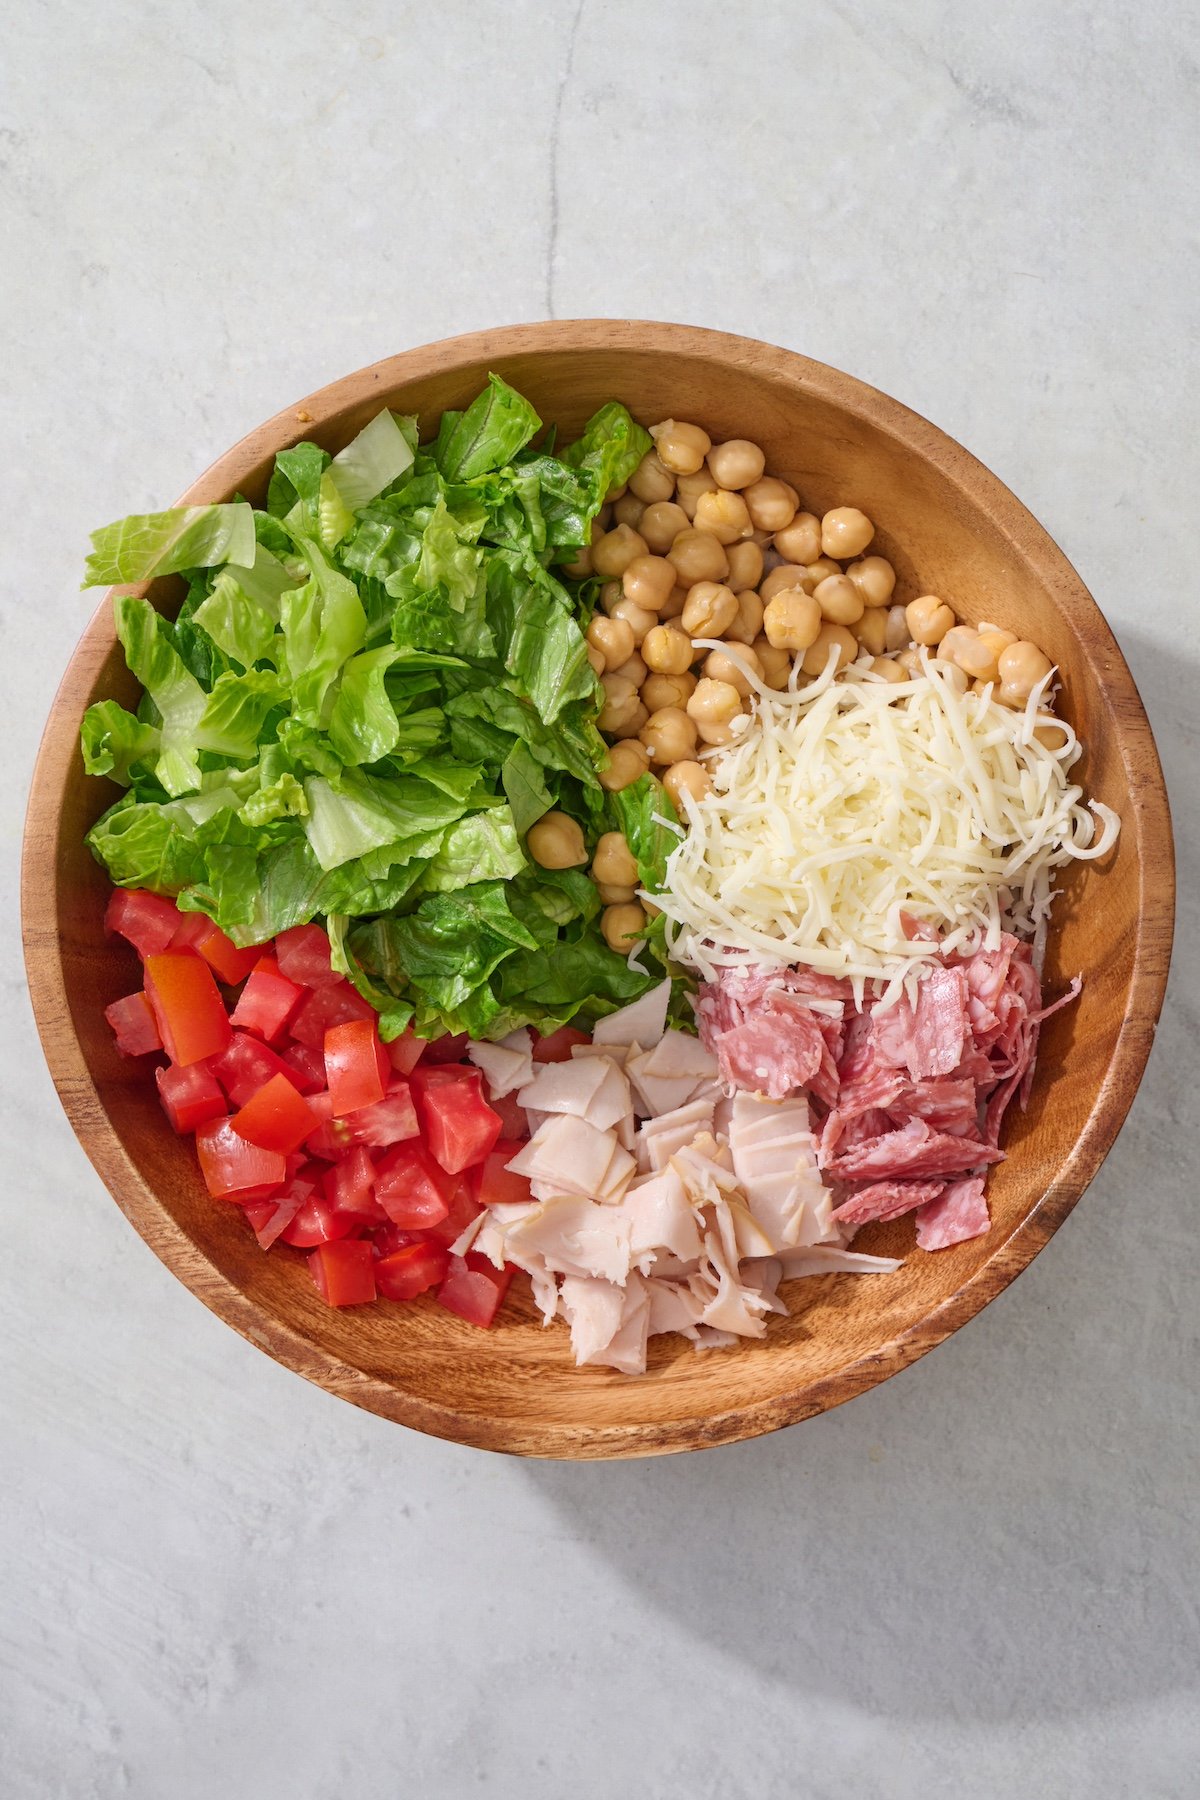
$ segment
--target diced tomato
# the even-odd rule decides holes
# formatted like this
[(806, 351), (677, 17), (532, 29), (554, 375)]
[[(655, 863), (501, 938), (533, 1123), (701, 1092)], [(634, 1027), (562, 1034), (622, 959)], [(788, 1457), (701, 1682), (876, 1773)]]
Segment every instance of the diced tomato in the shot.
[(163, 1045), (172, 1061), (185, 1066), (222, 1053), (231, 1040), (230, 1020), (210, 970), (205, 962), (189, 952), (169, 951), (145, 957), (146, 994), (150, 1000)]
[(148, 891), (117, 888), (110, 897), (105, 911), (104, 926), (107, 933), (120, 935), (130, 942), (142, 957), (167, 951), (180, 922), (180, 915), (172, 900)]
[(319, 1092), (325, 1088), (324, 1058), (321, 1051), (299, 1043), (290, 1043), (280, 1053), (300, 1092), (306, 1094)]
[(310, 1104), (298, 1091), (286, 1074), (277, 1072), (240, 1109), (231, 1120), (232, 1127), (245, 1139), (263, 1149), (274, 1151), (286, 1156), (295, 1151), (313, 1131), (314, 1121)]
[(331, 964), (329, 939), (325, 931), (317, 925), (310, 923), (291, 928), (277, 935), (274, 941), (275, 954), (281, 971), (288, 979), (305, 988), (314, 988), (341, 980)]
[(340, 1117), (383, 1101), (390, 1070), (373, 1020), (353, 1020), (330, 1028), (326, 1033), (324, 1048), (325, 1071), (335, 1116)]
[(292, 1189), (278, 1197), (247, 1203), (242, 1209), (253, 1230), (262, 1249), (267, 1250), (291, 1223), (302, 1205), (306, 1195)]
[(514, 1091), (503, 1096), (497, 1097), (489, 1093), (486, 1095), (488, 1103), (501, 1119), (501, 1139), (506, 1140), (526, 1139), (530, 1127), (524, 1107), (519, 1102)]
[(429, 1241), (429, 1234), (424, 1231), (412, 1231), (397, 1226), (388, 1221), (372, 1229), (371, 1238), (376, 1257), (383, 1257), (410, 1244)]
[(466, 1033), (452, 1035), (448, 1034), (427, 1042), (423, 1059), (428, 1063), (444, 1063), (460, 1061), (465, 1052), (469, 1039)]
[(117, 1049), (126, 1056), (138, 1056), (162, 1049), (161, 1038), (153, 1010), (143, 990), (115, 1002), (105, 1009), (105, 1018), (114, 1033)]
[(590, 1042), (587, 1034), (567, 1025), (544, 1037), (535, 1037), (532, 1054), (534, 1062), (549, 1063), (571, 1060), (572, 1047)]
[(180, 914), (180, 922), (170, 946), (174, 949), (192, 949), (202, 956), (220, 980), (228, 985), (235, 985), (247, 977), (263, 953), (261, 946), (240, 950), (216, 924), (201, 912)]
[(283, 1074), (299, 1089), (299, 1076), (291, 1065), (256, 1038), (245, 1032), (234, 1031), (228, 1048), (209, 1064), (227, 1093), (235, 1109), (244, 1106), (254, 1094), (277, 1074)]
[(283, 1154), (261, 1148), (249, 1142), (234, 1129), (228, 1118), (201, 1123), (196, 1133), (197, 1152), (206, 1184), (213, 1197), (233, 1199), (256, 1197), (282, 1185), (286, 1178), (286, 1162)]
[(174, 1130), (181, 1135), (191, 1134), (207, 1121), (226, 1117), (228, 1111), (224, 1093), (207, 1064), (196, 1063), (185, 1067), (173, 1066), (161, 1067), (156, 1070), (156, 1078), (161, 1104)]
[(483, 1098), (481, 1072), (469, 1066), (415, 1068), (411, 1080), (419, 1116), (432, 1154), (442, 1168), (453, 1174), (482, 1161), (497, 1142), (503, 1125), (499, 1116)]
[(322, 1194), (314, 1194), (303, 1202), (292, 1220), (280, 1234), (282, 1241), (297, 1248), (307, 1248), (361, 1233), (365, 1223), (360, 1217), (338, 1211)]
[[(325, 1161), (334, 1162), (341, 1158), (351, 1146), (353, 1140), (346, 1124), (329, 1116), (320, 1123), (306, 1142), (309, 1153)], [(310, 1105), (316, 1103), (329, 1104), (328, 1094), (310, 1096)]]
[(248, 1030), (269, 1043), (278, 1042), (290, 1017), (304, 995), (302, 989), (282, 975), (273, 956), (262, 954), (254, 965), (232, 1015), (234, 1025)]
[(387, 1216), (374, 1195), (376, 1171), (368, 1150), (362, 1146), (355, 1146), (346, 1156), (326, 1169), (322, 1177), (322, 1186), (326, 1199), (340, 1212), (352, 1214), (379, 1223), (385, 1222)]
[(445, 1175), (420, 1143), (405, 1143), (395, 1147), (381, 1161), (376, 1178), (375, 1197), (391, 1221), (405, 1229), (423, 1229), (447, 1219), (449, 1208)]
[(471, 1171), (473, 1191), (479, 1202), (485, 1206), (528, 1202), (532, 1199), (529, 1178), (509, 1170), (506, 1165), (525, 1145), (511, 1141), (500, 1141), (481, 1163)]
[(401, 1078), (392, 1077), (383, 1099), (375, 1104), (345, 1115), (342, 1122), (354, 1142), (383, 1148), (418, 1135), (419, 1126), (409, 1084)]
[(411, 1030), (407, 1030), (398, 1037), (385, 1044), (385, 1050), (393, 1069), (403, 1076), (409, 1075), (427, 1048), (426, 1040), (419, 1038)]
[(448, 1268), (449, 1254), (442, 1246), (427, 1242), (417, 1242), (398, 1249), (375, 1262), (375, 1282), (380, 1297), (398, 1301), (410, 1300), (444, 1279)]
[(470, 1173), (452, 1177), (442, 1175), (443, 1184), (453, 1184), (449, 1189), (444, 1185), (443, 1192), (447, 1196), (448, 1208), (446, 1218), (427, 1228), (427, 1236), (447, 1248), (453, 1245), (462, 1233), (483, 1210), (474, 1192)]
[(375, 1020), (377, 1015), (368, 1002), (346, 981), (340, 978), (314, 990), (302, 1001), (290, 1023), (291, 1036), (300, 1043), (323, 1052), (326, 1031), (332, 1027), (356, 1019)]
[(346, 1306), (371, 1302), (376, 1298), (375, 1264), (369, 1244), (356, 1241), (327, 1242), (313, 1251), (308, 1260), (311, 1274), (320, 1295), (331, 1306)]
[(438, 1291), (437, 1299), (440, 1304), (467, 1322), (485, 1328), (491, 1326), (515, 1271), (510, 1264), (498, 1270), (483, 1256), (468, 1252), (465, 1258), (451, 1255), (447, 1274)]

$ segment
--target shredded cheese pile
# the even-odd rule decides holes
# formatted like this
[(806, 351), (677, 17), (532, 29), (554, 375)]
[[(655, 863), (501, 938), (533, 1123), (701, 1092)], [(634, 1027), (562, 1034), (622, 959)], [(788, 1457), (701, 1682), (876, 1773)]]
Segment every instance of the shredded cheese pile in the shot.
[[(832, 660), (824, 676), (804, 687), (773, 693), (746, 671), (758, 698), (733, 742), (707, 756), (713, 791), (700, 801), (685, 799), (689, 829), (668, 860), (666, 890), (653, 898), (666, 915), (673, 954), (706, 976), (745, 960), (782, 965), (801, 962), (852, 981), (860, 1001), (867, 982), (883, 983), (886, 1005), (936, 952), (996, 947), (1003, 929), (1041, 940), (1053, 894), (1053, 873), (1069, 861), (1103, 856), (1115, 840), (1120, 822), (1112, 810), (1094, 801), (1090, 812), (1068, 774), (1083, 751), (1072, 729), (1063, 723), (1064, 743), (1050, 750), (1033, 736), (1039, 716), (1046, 720), (1046, 682), (1034, 691), (1024, 713), (996, 703), (990, 691), (960, 693), (946, 666), (925, 657), (925, 674), (894, 686), (854, 664), (834, 680)], [(908, 937), (901, 915), (936, 927), (940, 945)]]

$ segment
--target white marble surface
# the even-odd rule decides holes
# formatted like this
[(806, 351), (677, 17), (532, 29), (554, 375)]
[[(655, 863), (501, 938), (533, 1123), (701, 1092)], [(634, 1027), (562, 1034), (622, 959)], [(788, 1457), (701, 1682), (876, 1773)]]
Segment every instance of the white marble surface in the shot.
[[(0, 1790), (7, 1800), (148, 1800), (651, 1796), (655, 1800), (957, 1800), (1187, 1797), (1200, 1791), (1197, 1392), (1197, 620), (1192, 588), (1197, 487), (1196, 11), (1183, 0), (1051, 6), (1035, 0), (733, 6), (705, 0), (413, 5), (13, 0), (0, 73), (3, 734), (5, 1231), (0, 1319)], [(1070, 553), (1115, 626), (1148, 702), (1174, 788), (1183, 893), (1174, 986), (1147, 1081), (1119, 1145), (1071, 1222), (1009, 1293), (934, 1356), (843, 1410), (766, 1441), (654, 1465), (528, 1466), (419, 1438), (328, 1398), (247, 1346), (179, 1287), (126, 1225), (73, 1141), (40, 1061), (15, 946), (15, 861), (34, 740), (91, 601), (75, 590), (90, 525), (168, 501), (242, 431), (317, 384), (402, 346), (547, 312), (687, 319), (773, 339), (860, 374), (944, 425), (1015, 488)]]

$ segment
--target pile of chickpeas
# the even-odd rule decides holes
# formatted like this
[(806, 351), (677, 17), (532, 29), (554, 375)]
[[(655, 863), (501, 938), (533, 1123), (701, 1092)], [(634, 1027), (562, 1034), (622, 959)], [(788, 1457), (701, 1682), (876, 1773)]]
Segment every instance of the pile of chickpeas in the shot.
[[(723, 639), (769, 689), (785, 689), (797, 660), (810, 678), (822, 674), (836, 649), (836, 671), (865, 656), (871, 671), (896, 684), (921, 674), (920, 649), (934, 650), (964, 691), (970, 683), (1011, 707), (1022, 707), (1053, 665), (1038, 646), (1007, 631), (959, 624), (952, 608), (934, 594), (894, 605), (895, 571), (887, 558), (869, 552), (875, 525), (856, 507), (837, 507), (821, 516), (802, 510), (796, 489), (765, 472), (765, 452), (747, 439), (715, 444), (700, 426), (668, 419), (650, 430), (655, 443), (625, 486), (612, 492), (593, 527), (591, 544), (564, 571), (572, 577), (600, 576), (600, 607), (587, 629), (588, 655), (606, 693), (597, 724), (611, 742), (611, 758), (598, 779), (608, 791), (620, 791), (653, 766), (681, 817), (683, 794), (702, 798), (712, 785), (699, 753), (732, 741), (734, 722), (749, 707), (752, 689), (741, 666), (721, 651), (697, 646), (696, 639)], [(600, 929), (613, 949), (625, 953), (645, 930), (648, 909), (635, 898), (638, 867), (622, 833), (601, 836), (590, 867), (604, 904)], [(581, 828), (565, 814), (549, 812), (531, 828), (526, 841), (533, 859), (547, 869), (583, 866), (588, 859)], [(1054, 723), (1048, 716), (1036, 733), (1050, 743)]]

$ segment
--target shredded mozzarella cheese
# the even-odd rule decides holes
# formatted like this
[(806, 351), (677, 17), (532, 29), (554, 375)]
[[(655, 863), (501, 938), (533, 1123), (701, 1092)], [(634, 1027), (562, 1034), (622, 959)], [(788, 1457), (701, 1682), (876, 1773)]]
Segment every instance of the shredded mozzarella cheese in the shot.
[[(860, 1001), (867, 982), (882, 983), (885, 1005), (939, 952), (995, 948), (1004, 929), (1039, 940), (1052, 901), (1054, 872), (1070, 861), (1104, 856), (1116, 839), (1120, 820), (1100, 802), (1088, 807), (1068, 775), (1083, 749), (1065, 721), (1063, 746), (1052, 751), (1033, 736), (1052, 675), (1034, 691), (1023, 713), (997, 703), (990, 691), (960, 693), (947, 667), (924, 655), (925, 674), (891, 686), (856, 663), (834, 680), (834, 658), (819, 680), (781, 693), (766, 688), (744, 664), (757, 701), (730, 744), (706, 755), (714, 789), (703, 800), (685, 799), (689, 831), (668, 859), (666, 890), (653, 898), (666, 915), (673, 954), (706, 976), (745, 960), (784, 965), (803, 962), (832, 975), (850, 977)], [(901, 915), (937, 927), (939, 944), (907, 937)], [(736, 645), (713, 645), (736, 659)]]

